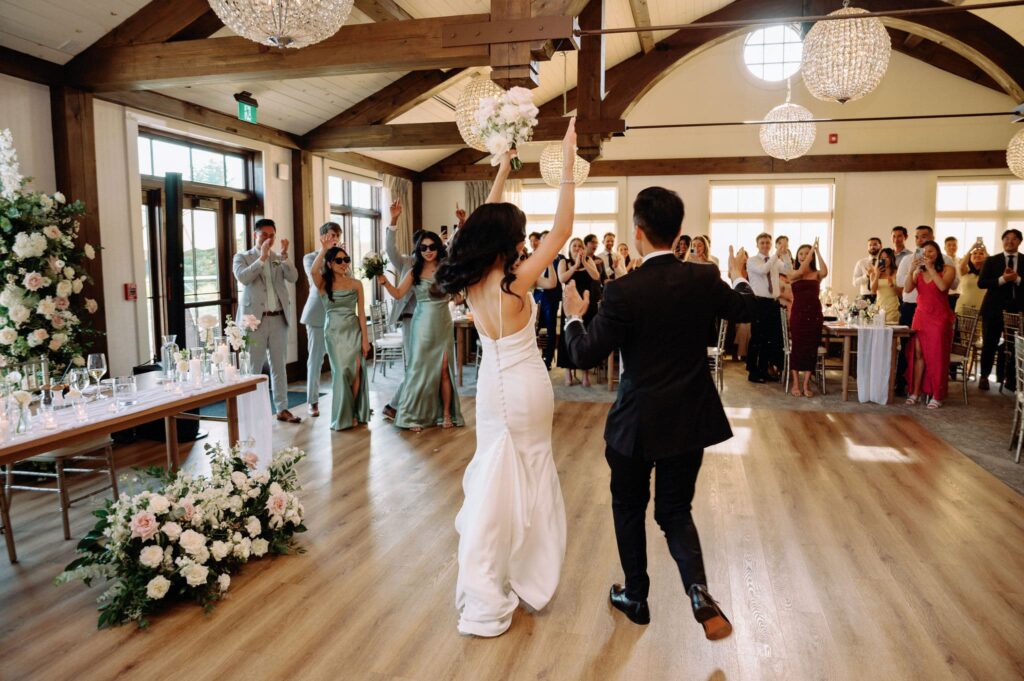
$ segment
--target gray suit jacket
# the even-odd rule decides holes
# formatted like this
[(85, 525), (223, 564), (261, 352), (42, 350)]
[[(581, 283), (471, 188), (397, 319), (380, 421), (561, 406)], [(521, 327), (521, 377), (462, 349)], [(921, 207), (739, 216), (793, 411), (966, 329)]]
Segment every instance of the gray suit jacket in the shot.
[[(398, 272), (396, 287), (412, 268), (414, 261), (414, 257), (410, 255), (404, 255), (399, 252), (396, 238), (397, 230), (386, 226), (385, 233), (385, 249), (388, 259)], [(412, 289), (401, 299), (394, 302), (390, 316), (389, 323), (394, 324), (405, 314), (411, 315), (415, 308), (415, 295)]]
[(325, 309), (318, 289), (312, 277), (312, 266), (319, 252), (311, 252), (303, 256), (303, 266), (309, 283), (309, 293), (304, 307), (300, 317), (300, 322), (308, 326), (320, 328), (324, 327), (325, 321)]
[[(256, 248), (235, 255), (233, 261), (233, 271), (235, 278), (244, 286), (238, 311), (238, 317), (248, 313), (261, 320), (267, 304), (267, 288), (263, 273), (263, 264), (260, 260), (260, 251)], [(290, 302), (286, 282), (296, 283), (298, 276), (297, 271), (293, 264), (280, 258), (278, 254), (272, 253), (270, 257), (273, 287), (285, 316), (286, 322), (290, 325), (294, 325), (294, 310)]]

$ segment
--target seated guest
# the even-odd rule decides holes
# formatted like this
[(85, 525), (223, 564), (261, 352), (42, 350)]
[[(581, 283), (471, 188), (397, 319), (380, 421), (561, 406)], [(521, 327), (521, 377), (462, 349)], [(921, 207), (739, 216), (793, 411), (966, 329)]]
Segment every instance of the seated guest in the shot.
[(917, 291), (917, 301), (912, 327), (916, 333), (908, 345), (906, 382), (911, 386), (906, 404), (916, 404), (923, 395), (931, 397), (926, 406), (930, 409), (938, 409), (947, 395), (953, 324), (953, 314), (949, 307), (948, 292), (956, 276), (955, 270), (944, 261), (941, 250), (936, 242), (929, 240), (921, 248), (921, 256), (915, 255), (904, 288), (905, 294)]
[(791, 274), (793, 302), (790, 318), (790, 338), (791, 342), (790, 365), (792, 385), (791, 394), (797, 397), (801, 396), (800, 374), (803, 374), (802, 394), (806, 397), (813, 397), (809, 382), (816, 367), (818, 350), (822, 333), (823, 315), (820, 300), (820, 283), (828, 274), (828, 269), (820, 254), (817, 239), (813, 245), (801, 245), (796, 254), (797, 268)]
[(688, 235), (682, 234), (677, 240), (674, 247), (674, 253), (678, 259), (683, 260), (690, 249), (691, 245), (691, 239)]
[[(875, 295), (871, 290), (871, 270), (876, 267), (879, 254), (882, 249), (881, 239), (877, 237), (871, 237), (868, 241), (867, 247), (868, 255), (856, 262), (853, 273), (853, 284), (858, 290), (859, 297), (873, 303), (876, 299)], [(890, 268), (895, 272), (896, 266)]]
[[(1020, 262), (1019, 247), (1022, 239), (1020, 230), (1008, 229), (1002, 235), (1003, 252), (987, 258), (979, 275), (978, 286), (986, 291), (981, 310), (981, 315), (984, 321), (983, 347), (981, 363), (982, 376), (979, 382), (979, 390), (989, 390), (989, 378), (1003, 331), (1003, 312), (1020, 312), (1022, 308), (1021, 300), (1024, 295), (1020, 289), (1021, 275), (1024, 270)], [(999, 363), (997, 376), (1002, 378), (1003, 362)]]
[[(968, 307), (973, 308), (979, 313), (985, 296), (985, 291), (979, 287), (978, 282), (981, 271), (988, 256), (984, 245), (975, 244), (959, 264), (960, 278), (960, 294), (955, 310), (956, 314), (963, 314)], [(983, 329), (980, 317), (979, 318), (977, 333), (978, 337), (982, 337)]]
[(869, 289), (873, 298), (880, 308), (884, 311), (886, 324), (898, 324), (900, 315), (900, 303), (896, 281), (895, 252), (890, 248), (884, 248), (878, 254), (876, 264), (869, 269)]

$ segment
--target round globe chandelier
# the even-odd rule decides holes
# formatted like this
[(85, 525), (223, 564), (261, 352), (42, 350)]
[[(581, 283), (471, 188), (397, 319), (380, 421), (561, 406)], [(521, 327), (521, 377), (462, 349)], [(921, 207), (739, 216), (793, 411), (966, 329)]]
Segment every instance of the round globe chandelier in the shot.
[(458, 129), (461, 136), (467, 145), (479, 151), (489, 151), (479, 135), (479, 126), (476, 120), (476, 114), (481, 100), (487, 97), (498, 97), (505, 91), (487, 77), (478, 77), (471, 81), (465, 88), (460, 96), (456, 106), (455, 116)]
[(791, 95), (787, 82), (787, 95), (786, 102), (770, 110), (763, 120), (771, 123), (763, 123), (759, 129), (759, 137), (762, 148), (769, 156), (786, 161), (802, 156), (809, 151), (816, 137), (816, 124), (810, 121), (813, 117), (812, 113), (804, 107), (790, 102)]
[[(813, 26), (804, 39), (801, 70), (805, 84), (814, 97), (826, 101), (843, 103), (861, 98), (874, 90), (886, 72), (891, 53), (891, 40), (882, 22), (876, 16), (860, 19), (847, 19), (819, 21)], [(852, 16), (868, 13), (865, 9), (849, 7), (850, 0), (844, 0), (842, 9), (832, 12), (828, 16)]]
[[(541, 175), (547, 185), (558, 188), (563, 179), (563, 153), (561, 144), (555, 143), (545, 147), (541, 154), (539, 161)], [(590, 163), (578, 155), (575, 155), (573, 170), (573, 180), (577, 186), (583, 184), (589, 176)]]
[(1024, 129), (1022, 129), (1012, 138), (1008, 146), (1006, 155), (1008, 168), (1013, 174), (1019, 178), (1024, 179)]
[(317, 43), (335, 34), (349, 17), (355, 0), (209, 0), (212, 8), (220, 20), (235, 33), (255, 42), (276, 47), (301, 48)]

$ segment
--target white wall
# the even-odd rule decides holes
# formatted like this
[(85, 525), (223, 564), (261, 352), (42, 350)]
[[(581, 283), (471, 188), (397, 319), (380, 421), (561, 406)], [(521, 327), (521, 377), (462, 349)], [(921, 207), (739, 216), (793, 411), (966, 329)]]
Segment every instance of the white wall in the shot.
[(414, 225), (414, 228), (421, 228), (436, 231), (443, 225), (448, 225), (450, 229), (453, 224), (457, 224), (455, 213), (456, 202), (462, 208), (466, 207), (465, 192), (465, 182), (436, 182), (424, 184), (422, 213), (423, 221), (422, 225)]
[(22, 175), (34, 179), (30, 188), (52, 194), (56, 188), (49, 87), (4, 75), (0, 76), (0, 129), (9, 128), (12, 132)]

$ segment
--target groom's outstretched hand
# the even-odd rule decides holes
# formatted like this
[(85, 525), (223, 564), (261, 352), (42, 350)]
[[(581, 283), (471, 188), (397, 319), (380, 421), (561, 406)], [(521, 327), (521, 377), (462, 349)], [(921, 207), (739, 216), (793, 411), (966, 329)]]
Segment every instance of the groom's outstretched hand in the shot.
[(563, 297), (563, 310), (567, 316), (583, 316), (588, 309), (590, 300), (589, 291), (585, 291), (582, 298), (580, 296), (574, 281), (570, 281), (564, 290)]

